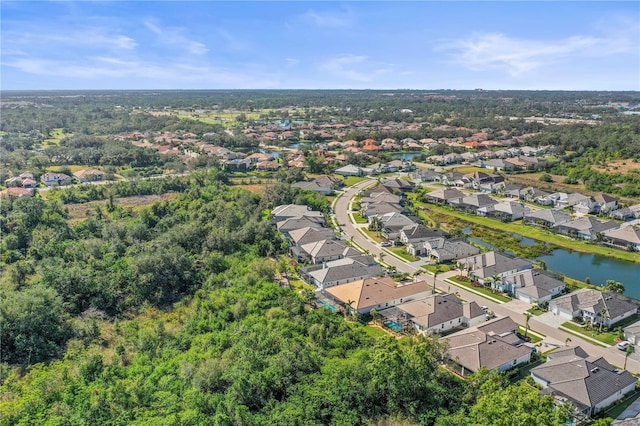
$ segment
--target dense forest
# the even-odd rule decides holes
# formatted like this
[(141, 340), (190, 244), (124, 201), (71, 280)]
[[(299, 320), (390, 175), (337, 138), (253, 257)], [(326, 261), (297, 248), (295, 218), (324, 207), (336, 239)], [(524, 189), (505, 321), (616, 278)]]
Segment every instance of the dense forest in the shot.
[(371, 424), (382, 420), (427, 425), (499, 424), (508, 408), (510, 424), (562, 424), (567, 415), (565, 407), (556, 408), (551, 397), (540, 398), (536, 389), (525, 384), (510, 385), (504, 375), (483, 372), (464, 382), (442, 367), (444, 347), (435, 339), (374, 337), (362, 326), (326, 309), (311, 309), (300, 295), (275, 283), (274, 276), (283, 264), (276, 258), (285, 249), (264, 212), (279, 203), (302, 202), (327, 210), (326, 199), (291, 190), (284, 184), (271, 186), (262, 197), (226, 184), (224, 175), (216, 171), (189, 175), (179, 197), (132, 210), (113, 203), (92, 208), (85, 219), (70, 221), (61, 201), (32, 198), (2, 199), (2, 243), (0, 254), (3, 266), (0, 336), (2, 343), (0, 424), (193, 424), (248, 425)]

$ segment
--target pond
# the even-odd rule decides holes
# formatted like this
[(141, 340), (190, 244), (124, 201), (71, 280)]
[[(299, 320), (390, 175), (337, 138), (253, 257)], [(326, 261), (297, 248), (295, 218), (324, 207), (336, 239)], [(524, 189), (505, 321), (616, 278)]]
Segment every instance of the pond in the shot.
[(425, 156), (427, 154), (424, 152), (412, 152), (410, 153), (404, 153), (394, 154), (393, 153), (392, 158), (405, 160), (408, 161), (413, 161), (415, 157), (421, 156)]
[(260, 152), (262, 153), (271, 154), (274, 158), (279, 158), (281, 155), (281, 153), (277, 151), (273, 151), (265, 150), (261, 149)]
[(537, 259), (544, 261), (548, 269), (554, 271), (559, 272), (572, 278), (584, 281), (588, 278), (592, 284), (603, 286), (607, 280), (612, 279), (620, 282), (625, 285), (625, 290), (624, 294), (633, 298), (640, 299), (640, 265), (629, 262), (612, 259), (597, 255), (574, 252), (563, 249), (556, 249), (549, 255), (542, 256)]

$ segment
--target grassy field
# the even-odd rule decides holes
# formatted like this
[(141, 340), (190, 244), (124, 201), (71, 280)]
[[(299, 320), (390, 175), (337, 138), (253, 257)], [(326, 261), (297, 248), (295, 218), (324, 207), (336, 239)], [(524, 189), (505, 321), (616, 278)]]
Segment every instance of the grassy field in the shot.
[(392, 247), (387, 249), (392, 252), (398, 256), (409, 262), (412, 262), (420, 260), (420, 259), (406, 252), (405, 248), (403, 247)]
[(368, 222), (368, 220), (369, 219), (365, 218), (358, 213), (353, 213), (353, 218), (356, 224), (364, 224)]
[(369, 178), (363, 177), (354, 176), (350, 176), (332, 175), (336, 178), (345, 180), (345, 186), (347, 187), (352, 186), (358, 183), (368, 179)]
[(365, 228), (359, 228), (359, 231), (366, 235), (373, 240), (378, 243), (382, 242), (383, 238), (381, 237), (380, 236), (378, 231), (371, 231)]
[(538, 241), (542, 241), (556, 246), (575, 251), (585, 253), (591, 253), (636, 263), (640, 263), (640, 254), (636, 252), (632, 252), (601, 246), (555, 234), (538, 227), (526, 225), (521, 221), (505, 223), (485, 217), (463, 213), (449, 208), (414, 200), (414, 204), (418, 207), (424, 206), (430, 211), (456, 220), (479, 225), (489, 228), (512, 233), (516, 233)]
[(616, 334), (609, 332), (598, 332), (597, 327), (590, 331), (585, 330), (584, 328), (577, 324), (572, 322), (566, 322), (562, 324), (562, 327), (566, 329), (571, 333), (580, 336), (585, 336), (603, 343), (606, 345), (613, 345), (615, 342)]
[(73, 136), (73, 133), (65, 133), (63, 128), (55, 128), (50, 131), (49, 138), (45, 139), (42, 144), (42, 147), (45, 148), (52, 145), (59, 145), (61, 140), (65, 137)]
[(82, 165), (69, 165), (67, 166), (50, 166), (45, 169), (49, 172), (60, 172), (64, 169), (69, 169), (73, 173), (77, 172), (78, 171), (90, 168), (90, 166)]
[(465, 281), (461, 281), (454, 277), (449, 278), (449, 280), (463, 287), (465, 287), (482, 295), (505, 302), (505, 303), (511, 301), (511, 299), (498, 293), (494, 293), (490, 290), (486, 288), (482, 287), (475, 287), (470, 283)]

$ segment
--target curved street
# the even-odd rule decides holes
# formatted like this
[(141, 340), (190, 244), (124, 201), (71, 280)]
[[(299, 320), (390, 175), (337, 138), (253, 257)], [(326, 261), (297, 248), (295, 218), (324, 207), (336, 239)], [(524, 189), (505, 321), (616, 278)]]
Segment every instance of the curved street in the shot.
[[(361, 233), (358, 228), (366, 225), (355, 224), (350, 213), (352, 199), (362, 190), (377, 183), (377, 179), (368, 179), (345, 189), (343, 193), (334, 201), (333, 208), (335, 219), (348, 239), (378, 259), (381, 252), (383, 252), (383, 263), (395, 267), (397, 271), (412, 274), (421, 271), (417, 278), (433, 284), (434, 277), (432, 273), (425, 271), (420, 267), (426, 261), (408, 262), (397, 257)], [(529, 322), (530, 330), (544, 335), (541, 350), (545, 352), (559, 346), (564, 346), (566, 341), (570, 338), (570, 345), (579, 345), (592, 356), (603, 357), (612, 364), (620, 367), (624, 365), (625, 354), (614, 346), (605, 348), (592, 343), (582, 337), (564, 332), (553, 325), (554, 321), (546, 314), (542, 316), (532, 316)], [(519, 324), (524, 325), (526, 321), (524, 312), (532, 306), (519, 300), (513, 300), (507, 303), (498, 303), (470, 291), (465, 287), (459, 286), (447, 279), (456, 273), (455, 271), (439, 274), (435, 280), (436, 288), (441, 291), (455, 291), (465, 301), (475, 301), (481, 306), (486, 306), (498, 316), (509, 316)], [(640, 373), (640, 353), (634, 353), (627, 359), (627, 370), (635, 374)]]

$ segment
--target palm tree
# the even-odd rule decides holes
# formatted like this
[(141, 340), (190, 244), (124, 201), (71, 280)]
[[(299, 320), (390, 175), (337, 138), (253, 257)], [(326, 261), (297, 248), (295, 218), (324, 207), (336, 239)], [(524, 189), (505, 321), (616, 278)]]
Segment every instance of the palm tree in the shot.
[(433, 288), (433, 292), (435, 295), (436, 289), (436, 279), (439, 274), (443, 272), (443, 270), (439, 267), (441, 266), (437, 266), (434, 272)]
[(626, 348), (625, 353), (625, 358), (624, 365), (623, 369), (626, 370), (627, 360), (630, 354), (634, 352), (635, 350), (634, 345), (630, 345)]
[(352, 306), (355, 301), (348, 299), (345, 304), (345, 317), (346, 319), (347, 315), (351, 313), (353, 309)]
[(602, 308), (599, 313), (600, 313), (599, 326), (599, 332), (602, 332), (602, 328), (605, 317), (606, 316), (608, 315), (608, 309), (606, 308)]
[(568, 346), (571, 341), (571, 340), (568, 336), (565, 340), (565, 346)]
[(526, 341), (529, 329), (529, 322), (532, 315), (531, 313), (527, 312), (524, 313), (525, 317), (525, 333), (524, 337)]

